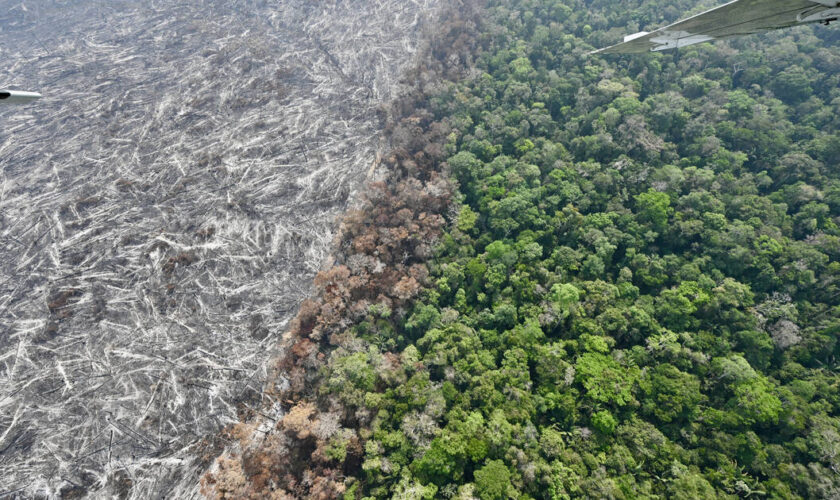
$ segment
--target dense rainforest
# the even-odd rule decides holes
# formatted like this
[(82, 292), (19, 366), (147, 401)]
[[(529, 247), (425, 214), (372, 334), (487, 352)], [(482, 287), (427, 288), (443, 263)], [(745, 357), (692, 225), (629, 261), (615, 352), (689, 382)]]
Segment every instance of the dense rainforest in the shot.
[[(290, 409), (271, 431), (252, 422), (230, 431), (241, 451), (220, 460), (217, 471), (205, 478), (206, 491), (223, 496), (246, 496), (258, 491), (324, 498), (812, 498), (840, 498), (840, 261), (840, 30), (807, 27), (643, 56), (588, 56), (590, 50), (620, 41), (621, 36), (701, 10), (695, 1), (488, 0), (477, 18), (456, 19), (458, 43), (439, 47), (437, 79), (430, 83), (393, 123), (395, 182), (373, 187), (365, 209), (347, 217), (343, 258), (318, 278), (319, 297), (305, 304), (288, 338), (291, 348), (277, 369), (290, 375), (274, 390)], [(453, 75), (439, 69), (448, 65), (468, 68)]]

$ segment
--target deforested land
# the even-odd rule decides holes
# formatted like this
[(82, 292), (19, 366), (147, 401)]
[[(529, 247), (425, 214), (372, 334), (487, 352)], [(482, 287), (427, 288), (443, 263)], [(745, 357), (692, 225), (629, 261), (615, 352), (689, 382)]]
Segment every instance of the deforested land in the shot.
[(2, 86), (41, 91), (45, 98), (29, 106), (0, 110), (0, 497), (117, 496), (141, 498), (195, 494), (195, 457), (216, 456), (208, 440), (259, 399), (266, 378), (265, 363), (330, 250), (340, 216), (366, 180), (375, 178), (384, 124), (383, 106), (396, 97), (402, 72), (410, 66), (437, 7), (437, 1), (289, 1), (215, 2), (0, 2), (0, 49), (4, 63)]

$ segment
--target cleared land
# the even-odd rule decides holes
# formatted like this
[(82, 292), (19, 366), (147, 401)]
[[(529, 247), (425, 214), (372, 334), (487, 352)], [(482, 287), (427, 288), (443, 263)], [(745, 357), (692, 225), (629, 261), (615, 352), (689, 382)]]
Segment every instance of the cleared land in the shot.
[(41, 91), (46, 96), (33, 106), (0, 109), (0, 468), (0, 493), (66, 495), (99, 492), (144, 498), (165, 493), (194, 494), (196, 443), (236, 418), (237, 407), (257, 401), (265, 375), (263, 364), (331, 248), (335, 221), (370, 174), (380, 148), (381, 106), (395, 96), (400, 72), (411, 62), (428, 19), (433, 19), (437, 1), (297, 1), (267, 2), (157, 2), (152, 6), (124, 2), (26, 3), (0, 1), (0, 42), (4, 85)]

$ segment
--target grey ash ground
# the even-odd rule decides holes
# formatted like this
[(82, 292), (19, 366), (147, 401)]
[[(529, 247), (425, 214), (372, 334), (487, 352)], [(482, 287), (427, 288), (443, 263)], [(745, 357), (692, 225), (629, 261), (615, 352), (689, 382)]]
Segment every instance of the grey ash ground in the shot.
[(372, 0), (280, 2), (0, 2), (0, 85), (41, 91), (46, 96), (34, 105), (0, 108), (0, 497), (129, 496), (140, 498), (195, 495), (197, 442), (236, 418), (237, 405), (258, 400), (270, 351), (301, 300), (308, 294), (310, 281), (330, 252), (335, 221), (364, 182), (380, 149), (381, 106), (393, 97), (400, 73), (409, 64), (438, 1)]

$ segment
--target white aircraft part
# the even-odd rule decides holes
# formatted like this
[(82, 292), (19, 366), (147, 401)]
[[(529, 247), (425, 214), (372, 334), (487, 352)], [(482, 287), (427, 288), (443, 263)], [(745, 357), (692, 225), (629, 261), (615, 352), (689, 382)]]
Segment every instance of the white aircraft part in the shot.
[(840, 7), (840, 2), (836, 0), (810, 0), (812, 1), (819, 4), (823, 5), (827, 7)]
[(646, 35), (650, 33), (649, 32), (643, 31), (637, 33), (629, 35), (626, 35), (622, 41), (627, 42)]
[(717, 39), (724, 39), (804, 24), (820, 22), (824, 23), (840, 18), (840, 0), (735, 0), (702, 13), (648, 33), (632, 35), (622, 43), (596, 51), (594, 53), (640, 53), (677, 48)]
[(0, 90), (0, 104), (18, 104), (31, 102), (42, 97), (41, 93), (13, 90)]
[(797, 20), (802, 23), (824, 22), (840, 18), (840, 8), (831, 8), (823, 10), (814, 13), (802, 13), (797, 16)]
[(664, 34), (651, 39), (652, 42), (659, 45), (651, 49), (653, 51), (659, 51), (682, 47), (704, 42), (711, 41), (715, 39), (714, 37), (706, 35), (694, 35), (684, 32), (664, 32)]

